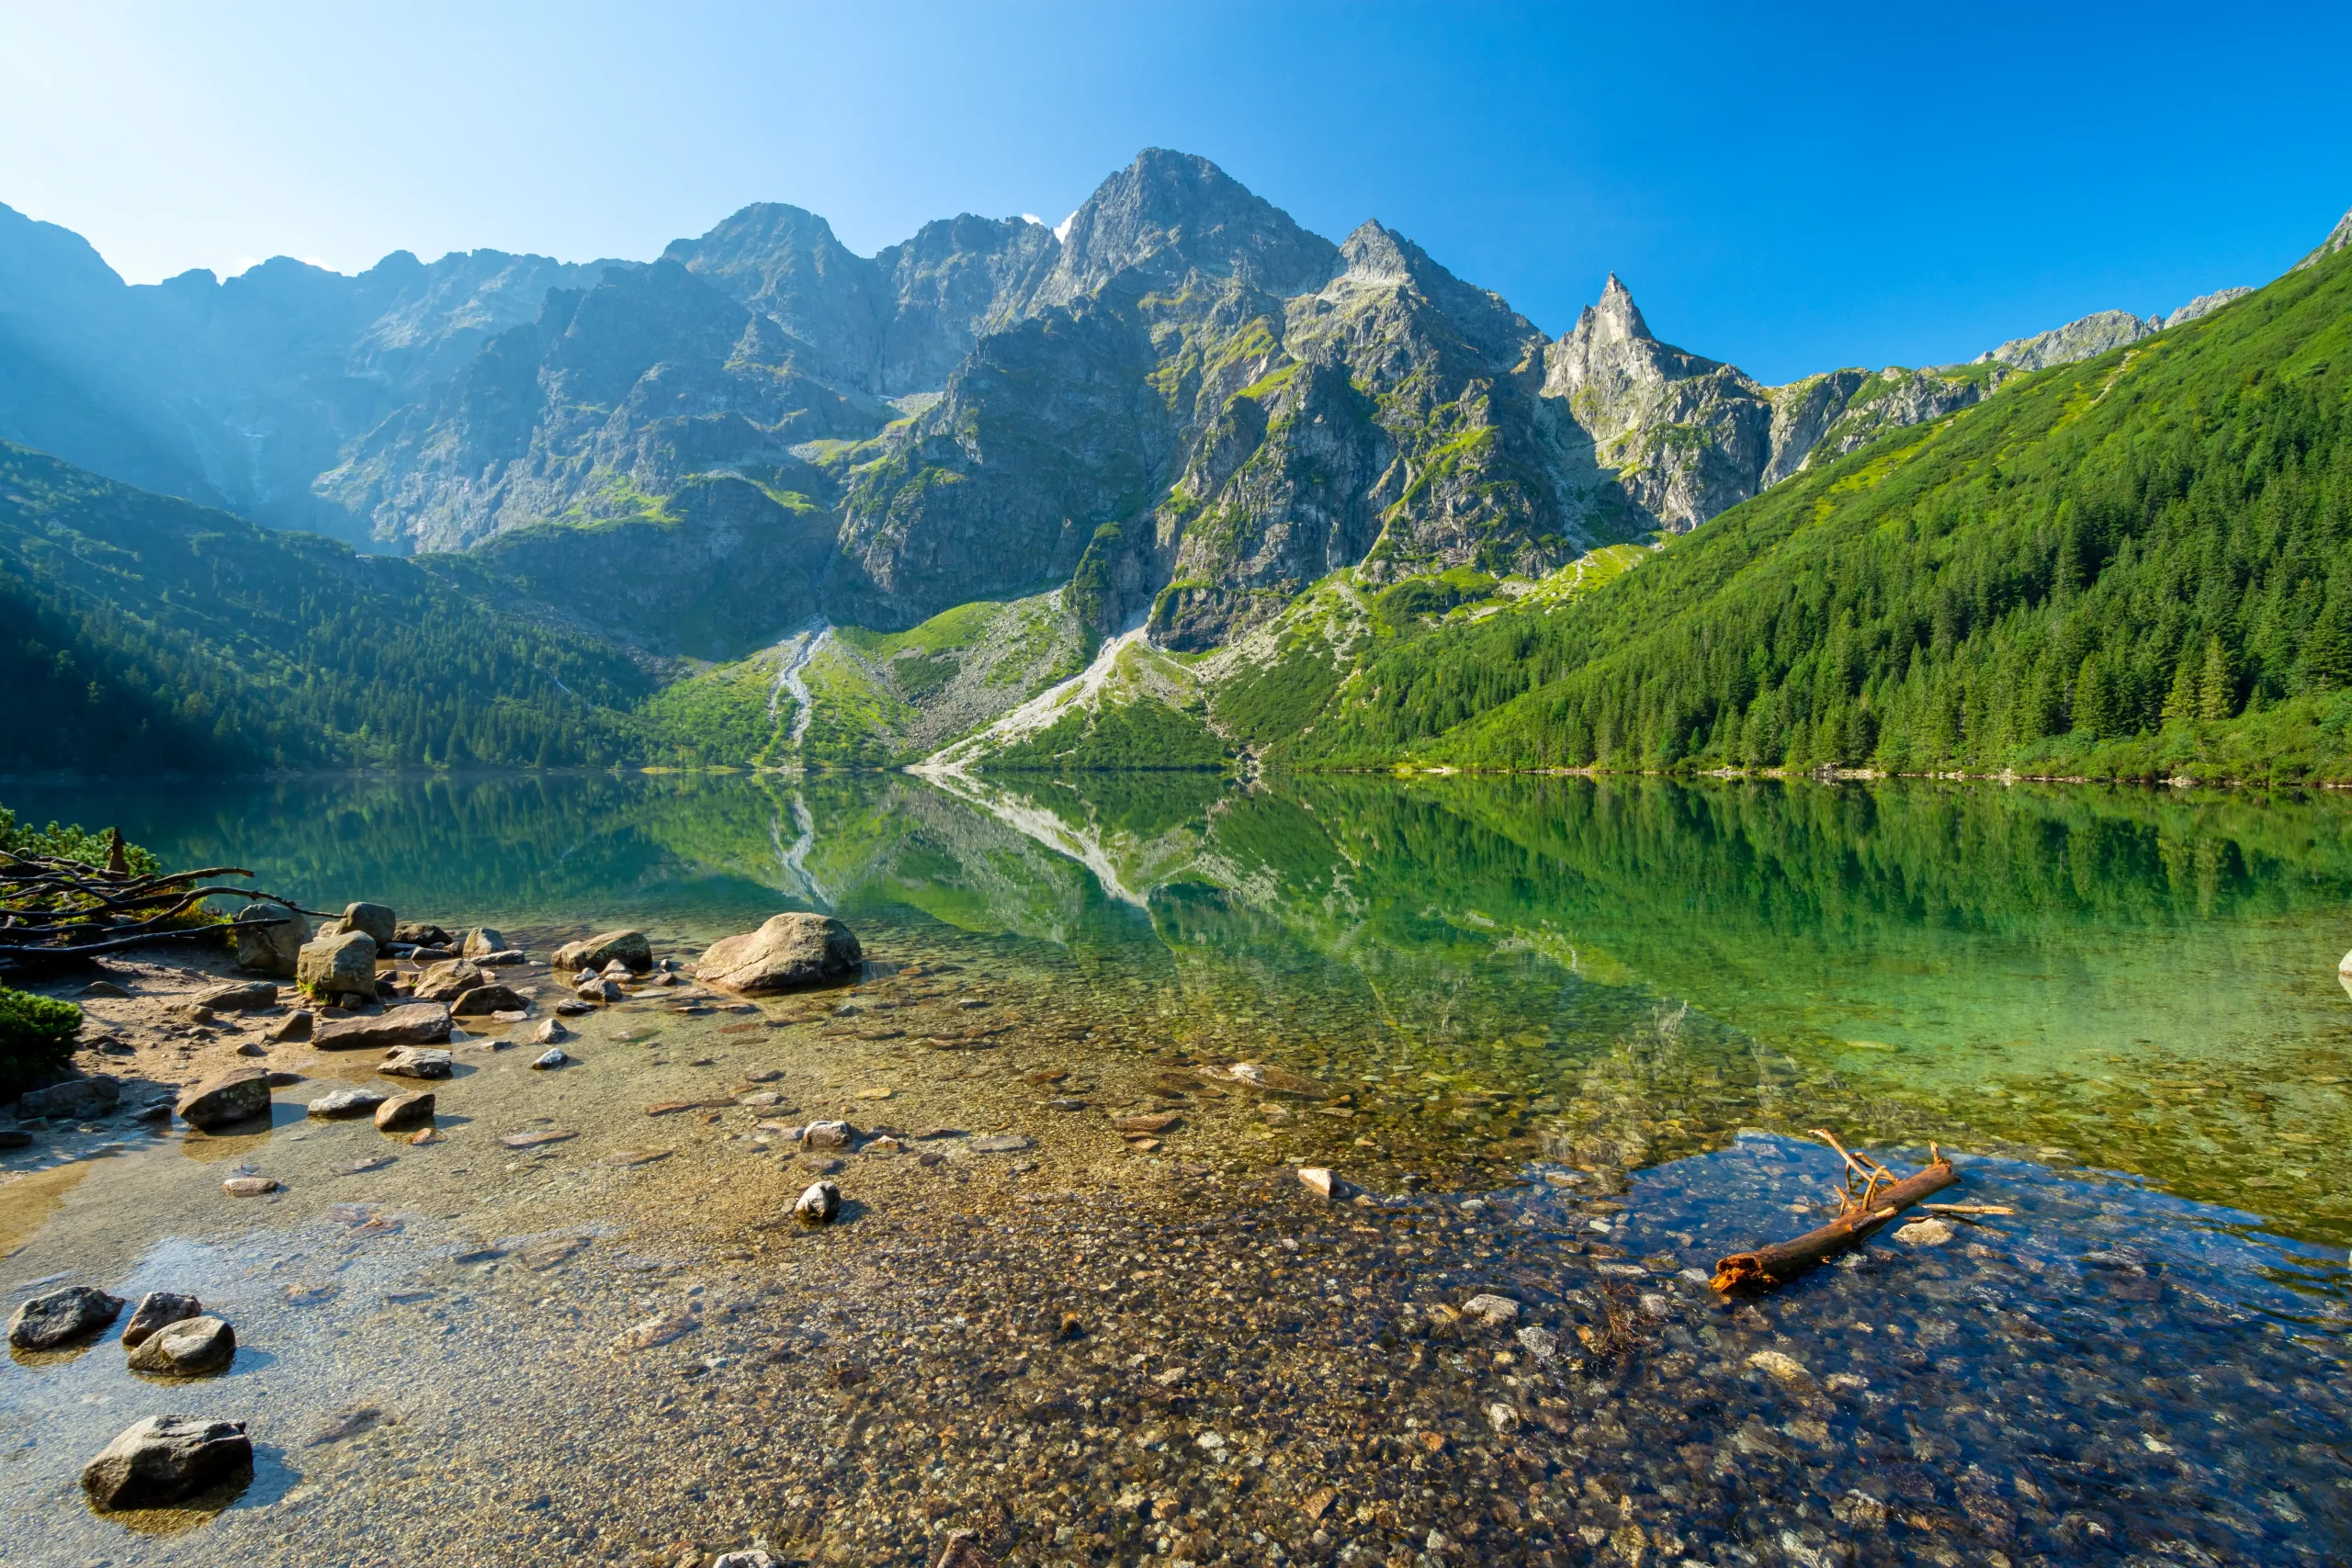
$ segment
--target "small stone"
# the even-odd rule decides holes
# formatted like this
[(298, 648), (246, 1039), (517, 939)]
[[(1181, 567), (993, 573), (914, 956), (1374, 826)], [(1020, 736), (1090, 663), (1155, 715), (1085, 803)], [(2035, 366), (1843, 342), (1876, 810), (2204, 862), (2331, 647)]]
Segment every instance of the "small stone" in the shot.
[(376, 1108), (374, 1120), (378, 1130), (384, 1132), (396, 1132), (421, 1127), (429, 1133), (435, 1112), (435, 1097), (434, 1091), (411, 1091), (394, 1095), (382, 1100)]
[(1498, 1402), (1489, 1404), (1487, 1412), (1489, 1426), (1498, 1435), (1507, 1435), (1518, 1428), (1520, 1418), (1517, 1410), (1510, 1404)]
[(435, 964), (422, 972), (415, 979), (415, 993), (420, 999), (454, 1003), (468, 992), (490, 984), (490, 978), (481, 967), (469, 960), (452, 960)]
[(865, 1145), (861, 1152), (872, 1155), (894, 1155), (904, 1151), (905, 1145), (895, 1137), (885, 1135), (874, 1138)]
[(555, 1006), (554, 1012), (566, 1017), (575, 1017), (594, 1011), (593, 1006), (585, 1001), (573, 998), (560, 1000)]
[(948, 1535), (933, 1568), (995, 1568), (992, 1561), (978, 1548), (974, 1531), (957, 1530)]
[(502, 952), (507, 949), (507, 941), (496, 929), (483, 927), (469, 930), (463, 936), (460, 951), (467, 959), (478, 959), (486, 954)]
[(968, 1146), (972, 1152), (984, 1154), (1018, 1152), (1029, 1149), (1033, 1144), (1025, 1135), (1006, 1134), (984, 1135), (970, 1140)]
[(492, 983), (471, 988), (458, 997), (452, 1005), (453, 1015), (464, 1017), (481, 1017), (510, 1012), (519, 1015), (527, 1013), (528, 999), (506, 985)]
[(1064, 1340), (1075, 1339), (1083, 1336), (1085, 1332), (1083, 1322), (1077, 1313), (1065, 1311), (1060, 1314), (1056, 1337)]
[(1300, 1168), (1297, 1172), (1298, 1179), (1311, 1190), (1326, 1199), (1332, 1198), (1340, 1184), (1333, 1170), (1323, 1168)]
[(560, 1047), (550, 1047), (532, 1061), (530, 1065), (534, 1070), (550, 1070), (566, 1065), (572, 1059)]
[(194, 1000), (194, 1005), (219, 1012), (248, 1010), (274, 1007), (277, 1000), (277, 987), (273, 982), (264, 980), (220, 987), (200, 993)]
[(194, 1295), (170, 1292), (152, 1292), (143, 1296), (120, 1337), (120, 1342), (127, 1347), (137, 1347), (163, 1326), (200, 1315), (203, 1310), (199, 1300)]
[(334, 1091), (308, 1104), (307, 1115), (313, 1118), (334, 1119), (356, 1117), (371, 1113), (385, 1102), (388, 1097), (383, 1093), (368, 1089), (350, 1088)]
[(413, 1133), (407, 1140), (411, 1145), (424, 1145), (445, 1141), (436, 1129), (431, 1126), (425, 1126)]
[(1809, 1371), (1800, 1362), (1784, 1353), (1774, 1350), (1761, 1350), (1750, 1354), (1745, 1362), (1749, 1368), (1766, 1372), (1783, 1382), (1792, 1385), (1810, 1383), (1812, 1380)]
[(805, 1168), (819, 1176), (828, 1176), (837, 1174), (844, 1168), (844, 1162), (838, 1158), (820, 1155), (808, 1155), (801, 1157), (798, 1163)]
[(307, 1042), (311, 1039), (316, 1017), (309, 1009), (295, 1010), (274, 1027), (267, 1037), (271, 1042), (280, 1043)]
[(1549, 1362), (1557, 1353), (1557, 1337), (1544, 1328), (1530, 1325), (1520, 1329), (1515, 1337), (1540, 1362)]
[(382, 1075), (434, 1080), (452, 1077), (454, 1069), (452, 1054), (448, 1050), (402, 1046), (377, 1069)]
[(243, 1424), (165, 1415), (146, 1419), (119, 1434), (81, 1472), (80, 1483), (95, 1506), (105, 1510), (147, 1508), (164, 1506), (251, 1471), (254, 1455)]
[(613, 1346), (614, 1350), (627, 1352), (641, 1351), (667, 1344), (695, 1329), (699, 1325), (691, 1314), (673, 1314), (655, 1316), (633, 1325), (616, 1337)]
[(275, 1179), (259, 1176), (243, 1176), (227, 1179), (221, 1183), (223, 1190), (230, 1196), (239, 1198), (256, 1197), (281, 1190), (281, 1184)]
[(802, 1141), (804, 1147), (811, 1149), (840, 1149), (849, 1147), (855, 1136), (854, 1130), (847, 1122), (841, 1121), (820, 1121), (809, 1123), (803, 1133)]
[(594, 977), (577, 987), (575, 995), (580, 1001), (591, 1003), (609, 1003), (623, 1000), (624, 994), (616, 984), (600, 977)]
[(1893, 1239), (1906, 1246), (1920, 1247), (1941, 1247), (1952, 1240), (1954, 1233), (1949, 1224), (1939, 1218), (1927, 1217), (1910, 1223), (1893, 1232)]
[(543, 1146), (572, 1138), (578, 1134), (571, 1131), (557, 1129), (537, 1131), (504, 1135), (499, 1140), (503, 1145), (509, 1148), (523, 1149)]
[(233, 1359), (237, 1343), (232, 1326), (218, 1316), (201, 1315), (176, 1321), (157, 1330), (131, 1350), (127, 1362), (130, 1371), (182, 1376), (200, 1375), (225, 1368)]
[(534, 1032), (532, 1037), (535, 1043), (553, 1045), (573, 1037), (573, 1032), (556, 1019), (548, 1019)]
[(831, 1180), (819, 1180), (805, 1190), (794, 1206), (795, 1215), (805, 1224), (819, 1225), (830, 1224), (838, 1214), (840, 1204), (839, 1188)]
[(91, 982), (81, 988), (77, 995), (84, 998), (128, 998), (130, 994), (127, 988), (113, 981), (102, 979)]
[(80, 1121), (110, 1114), (120, 1102), (120, 1085), (113, 1077), (99, 1074), (65, 1080), (40, 1089), (27, 1091), (18, 1098), (17, 1115), (23, 1120), (45, 1117), (62, 1121)]
[(1115, 1117), (1111, 1121), (1114, 1129), (1124, 1134), (1154, 1134), (1166, 1132), (1179, 1125), (1182, 1119), (1178, 1113), (1168, 1112)]
[(1490, 1293), (1482, 1293), (1472, 1298), (1464, 1304), (1463, 1311), (1465, 1315), (1475, 1318), (1491, 1326), (1501, 1326), (1515, 1322), (1520, 1313), (1520, 1303), (1513, 1300)]
[(267, 1080), (272, 1089), (288, 1087), (304, 1081), (304, 1076), (300, 1073), (283, 1069), (272, 1069), (267, 1072)]
[(712, 1561), (711, 1568), (786, 1568), (786, 1561), (766, 1550), (756, 1547), (749, 1551), (729, 1552), (717, 1557)]
[(181, 1093), (175, 1104), (175, 1113), (193, 1126), (209, 1132), (267, 1116), (270, 1106), (268, 1072), (257, 1067), (239, 1067), (208, 1077)]
[(249, 1042), (236, 1046), (236, 1054), (248, 1057), (260, 1057), (267, 1055), (266, 1047), (258, 1043)]
[(114, 1321), (125, 1301), (92, 1287), (70, 1286), (28, 1300), (17, 1308), (9, 1322), (9, 1344), (24, 1349), (47, 1349), (94, 1334)]

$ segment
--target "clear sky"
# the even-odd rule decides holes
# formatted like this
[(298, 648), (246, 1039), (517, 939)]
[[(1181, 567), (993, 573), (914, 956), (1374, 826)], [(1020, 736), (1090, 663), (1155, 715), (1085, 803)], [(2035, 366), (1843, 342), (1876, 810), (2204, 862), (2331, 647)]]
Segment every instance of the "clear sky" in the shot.
[(1615, 269), (1660, 335), (1775, 381), (1837, 364), (1942, 363), (2099, 308), (2164, 310), (2215, 286), (2267, 281), (2314, 244), (2352, 200), (2352, 6), (1993, 5), (1818, 6), (1242, 5), (458, 5), (129, 6), (0, 0), (0, 202), (82, 232), (132, 281), (287, 254), (356, 271), (390, 250), (503, 249), (644, 258), (752, 199), (786, 199), (824, 214), (851, 247), (869, 254), (938, 215), (1035, 213), (1056, 222), (1145, 144), (1196, 151), (1328, 236), (1375, 216), (1556, 334)]

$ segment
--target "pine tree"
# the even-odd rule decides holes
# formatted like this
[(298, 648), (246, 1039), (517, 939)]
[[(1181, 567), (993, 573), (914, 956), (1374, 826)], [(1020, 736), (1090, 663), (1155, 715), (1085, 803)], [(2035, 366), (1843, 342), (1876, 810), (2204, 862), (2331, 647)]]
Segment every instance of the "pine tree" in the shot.
[(2097, 650), (2086, 655), (2076, 679), (2073, 705), (2073, 729), (2076, 733), (2094, 740), (2107, 737), (2115, 728), (2111, 691)]
[(2198, 716), (2207, 720), (2227, 719), (2235, 709), (2235, 679), (2229, 654), (2217, 635), (2208, 639), (2199, 690)]
[(2197, 718), (2202, 658), (2193, 643), (2186, 643), (2177, 660), (2171, 687), (2162, 709), (2162, 718), (2165, 724)]

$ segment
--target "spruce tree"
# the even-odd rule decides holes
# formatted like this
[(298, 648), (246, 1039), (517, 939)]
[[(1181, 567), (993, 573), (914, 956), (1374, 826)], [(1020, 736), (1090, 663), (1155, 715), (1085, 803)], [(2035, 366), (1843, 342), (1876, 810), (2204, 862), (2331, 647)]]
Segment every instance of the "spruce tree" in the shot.
[(2077, 676), (2073, 705), (2073, 728), (2075, 732), (2095, 740), (2105, 737), (2114, 729), (2112, 694), (2098, 654), (2096, 650), (2085, 656)]
[(2199, 689), (2199, 717), (2208, 720), (2227, 719), (2235, 708), (2234, 674), (2229, 654), (2218, 636), (2209, 637)]
[(2199, 680), (2203, 660), (2193, 641), (2186, 641), (2177, 661), (2171, 687), (2162, 709), (2162, 718), (2165, 724), (2194, 719), (2198, 716)]

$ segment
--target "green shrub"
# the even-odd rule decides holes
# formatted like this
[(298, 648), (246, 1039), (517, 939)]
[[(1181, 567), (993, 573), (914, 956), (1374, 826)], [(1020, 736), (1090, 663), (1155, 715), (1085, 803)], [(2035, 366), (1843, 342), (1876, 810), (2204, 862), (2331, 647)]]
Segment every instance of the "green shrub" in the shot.
[(63, 1066), (71, 1056), (74, 1038), (82, 1024), (82, 1010), (75, 1005), (0, 987), (0, 1095), (14, 1096)]
[[(89, 831), (77, 825), (61, 825), (53, 821), (44, 829), (17, 826), (13, 810), (0, 806), (0, 850), (74, 860), (101, 868), (107, 864), (108, 850), (106, 830)], [(137, 876), (152, 875), (161, 871), (160, 862), (147, 848), (127, 843), (125, 859), (130, 874)]]

